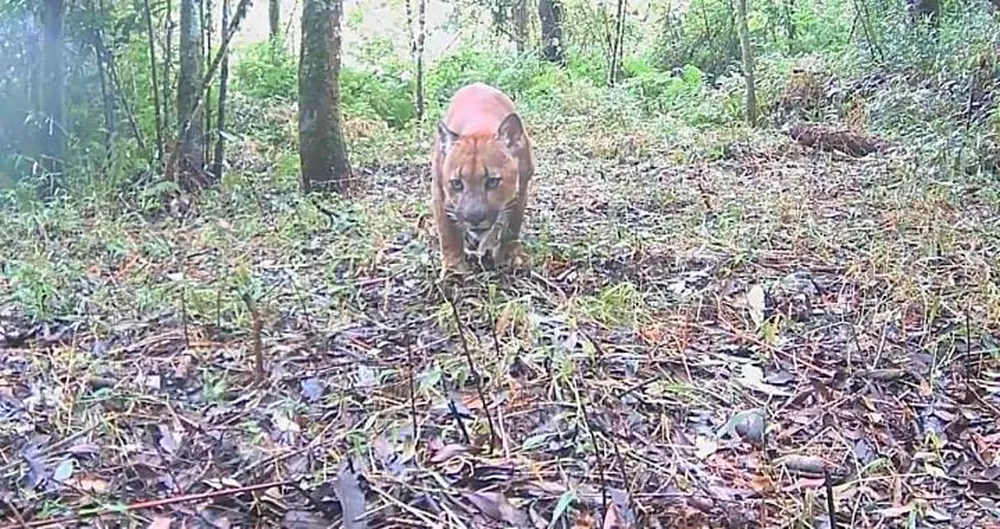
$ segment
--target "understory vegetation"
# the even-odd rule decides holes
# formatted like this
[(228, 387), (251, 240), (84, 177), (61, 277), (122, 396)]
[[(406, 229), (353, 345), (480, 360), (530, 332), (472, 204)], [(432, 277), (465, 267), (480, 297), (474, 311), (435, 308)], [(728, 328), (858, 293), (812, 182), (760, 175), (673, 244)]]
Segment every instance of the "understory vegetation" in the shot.
[[(300, 192), (297, 35), (233, 46), (222, 180), (196, 193), (180, 189), (155, 160), (158, 111), (141, 5), (78, 1), (67, 19), (66, 168), (59, 193), (38, 198), (47, 178), (33, 154), (30, 5), (0, 0), (0, 255), (0, 528), (59, 520), (62, 526), (207, 527), (834, 527), (992, 527), (999, 523), (1000, 423), (1000, 169), (995, 84), (1000, 74), (1000, 10), (987, 1), (941, 2), (936, 18), (920, 20), (898, 0), (751, 0), (747, 17), (760, 119), (750, 126), (733, 2), (723, 0), (626, 5), (620, 76), (609, 76), (614, 2), (564, 1), (565, 67), (544, 58), (533, 13), (530, 40), (520, 54), (489, 2), (461, 3), (441, 31), (461, 36), (417, 71), (407, 33), (375, 33), (364, 2), (346, 8), (344, 30), (365, 36), (343, 50), (339, 101), (356, 188), (345, 194)], [(435, 125), (456, 88), (481, 80), (511, 94), (536, 145), (537, 165), (522, 237), (532, 264), (524, 271), (484, 270), (455, 283), (438, 282), (439, 253), (429, 206), (429, 153)], [(861, 157), (808, 142), (790, 131), (802, 124), (875, 138), (886, 146)], [(99, 75), (94, 57), (98, 27), (115, 73)], [(162, 130), (177, 132), (170, 98)], [(416, 100), (418, 75), (427, 107), (421, 117)], [(348, 519), (367, 509), (366, 526)], [(204, 107), (219, 105), (213, 88)]]

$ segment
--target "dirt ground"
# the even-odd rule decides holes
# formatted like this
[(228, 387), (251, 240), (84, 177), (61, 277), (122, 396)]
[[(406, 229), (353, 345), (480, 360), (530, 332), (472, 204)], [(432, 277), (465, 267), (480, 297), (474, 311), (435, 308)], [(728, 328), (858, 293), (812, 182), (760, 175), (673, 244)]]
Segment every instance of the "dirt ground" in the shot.
[[(524, 236), (533, 267), (517, 275), (483, 271), (457, 287), (437, 284), (437, 249), (426, 206), (427, 168), (419, 154), (392, 156), (357, 169), (365, 182), (356, 198), (308, 200), (261, 179), (234, 179), (181, 218), (160, 214), (115, 214), (82, 204), (13, 215), (3, 222), (0, 326), (0, 527), (222, 527), (830, 527), (830, 509), (838, 527), (1000, 527), (1000, 323), (1000, 231), (990, 187), (943, 180), (919, 170), (901, 153), (854, 159), (804, 149), (784, 137), (766, 135), (722, 144), (715, 157), (681, 157), (675, 145), (635, 135), (555, 135), (539, 130), (538, 167)], [(45, 317), (32, 321), (29, 308), (48, 308)], [(367, 510), (363, 524), (342, 521)]]

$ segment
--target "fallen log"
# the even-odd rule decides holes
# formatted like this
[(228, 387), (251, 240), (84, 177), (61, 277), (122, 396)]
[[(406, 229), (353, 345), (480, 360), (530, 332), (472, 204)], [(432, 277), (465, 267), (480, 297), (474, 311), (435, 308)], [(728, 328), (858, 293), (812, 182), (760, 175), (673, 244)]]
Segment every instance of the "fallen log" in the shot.
[(805, 146), (827, 151), (836, 151), (855, 157), (863, 157), (875, 152), (882, 152), (889, 146), (888, 142), (878, 137), (863, 132), (844, 129), (839, 129), (820, 124), (804, 123), (799, 122), (790, 127), (789, 134), (792, 139)]

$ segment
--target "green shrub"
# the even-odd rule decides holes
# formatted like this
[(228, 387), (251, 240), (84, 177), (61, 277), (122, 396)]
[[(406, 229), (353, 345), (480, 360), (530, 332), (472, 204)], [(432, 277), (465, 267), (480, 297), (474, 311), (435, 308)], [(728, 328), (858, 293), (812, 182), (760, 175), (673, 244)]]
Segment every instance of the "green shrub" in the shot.
[(234, 90), (256, 99), (282, 101), (293, 101), (297, 99), (298, 80), (297, 75), (297, 59), (281, 46), (272, 46), (270, 42), (261, 42), (248, 45), (240, 50), (234, 71), (233, 82)]
[(409, 78), (408, 72), (377, 72), (346, 68), (341, 70), (340, 79), (341, 103), (345, 116), (365, 117), (371, 119), (379, 119), (387, 123), (390, 127), (399, 128), (405, 125), (416, 117), (416, 109), (414, 99), (414, 84)]
[(482, 82), (495, 86), (509, 94), (512, 98), (530, 102), (553, 97), (559, 84), (565, 82), (567, 74), (551, 64), (532, 55), (524, 55), (491, 53), (469, 47), (465, 47), (438, 62), (428, 76), (427, 91), (427, 98), (440, 107), (445, 106), (455, 90), (464, 85), (476, 82)]

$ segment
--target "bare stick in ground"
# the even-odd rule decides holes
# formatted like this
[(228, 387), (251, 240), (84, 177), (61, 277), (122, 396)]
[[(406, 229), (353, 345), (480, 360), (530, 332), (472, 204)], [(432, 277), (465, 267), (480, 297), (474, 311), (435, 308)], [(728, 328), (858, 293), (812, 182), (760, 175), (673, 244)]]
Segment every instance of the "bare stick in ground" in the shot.
[(590, 438), (593, 445), (601, 487), (602, 503), (603, 510), (599, 519), (603, 519), (607, 515), (608, 509), (608, 488), (605, 474), (603, 458), (602, 458), (596, 436), (591, 425), (590, 417), (584, 400), (581, 396), (578, 388), (581, 387), (582, 381), (578, 381), (577, 386), (575, 390), (578, 407)]
[(254, 373), (255, 382), (259, 384), (263, 382), (265, 378), (262, 341), (261, 334), (262, 333), (263, 321), (258, 308), (251, 297), (249, 293), (243, 292), (242, 298), (250, 314), (252, 325), (251, 333), (253, 346), (252, 346), (255, 360)]
[(414, 449), (416, 450), (419, 446), (418, 423), (416, 404), (414, 373), (414, 362), (413, 353), (410, 341), (410, 336), (408, 331), (404, 331), (404, 346), (407, 352), (408, 374), (408, 382), (410, 397), (410, 406), (413, 428)]
[(836, 512), (835, 511), (835, 506), (832, 486), (828, 470), (824, 468), (824, 484), (827, 498), (827, 505), (830, 527), (832, 529), (836, 529), (837, 525), (835, 519)]
[(459, 428), (460, 432), (463, 436), (463, 440), (466, 445), (471, 445), (471, 438), (467, 430), (460, 414), (454, 401), (448, 393), (446, 379), (443, 375), (440, 379), (442, 392), (443, 392), (448, 400), (448, 407), (449, 411)]
[(614, 454), (621, 476), (629, 507), (634, 513), (638, 513), (632, 493), (631, 481), (628, 476), (623, 458), (620, 451), (617, 441), (617, 435), (611, 435), (608, 439), (612, 446)]
[(188, 327), (188, 323), (186, 299), (186, 282), (181, 287), (180, 299), (181, 303), (181, 310), (182, 328), (183, 336), (186, 348), (190, 348), (190, 341)]
[(451, 309), (456, 324), (456, 328), (461, 342), (463, 351), (467, 361), (470, 372), (475, 382), (478, 394), (483, 405), (484, 412), (486, 415), (489, 432), (489, 444), (491, 452), (494, 448), (495, 440), (495, 431), (491, 413), (489, 409), (489, 404), (486, 400), (481, 378), (476, 368), (467, 344), (464, 333), (464, 329), (457, 308), (456, 303), (442, 291), (441, 293), (448, 303)]

